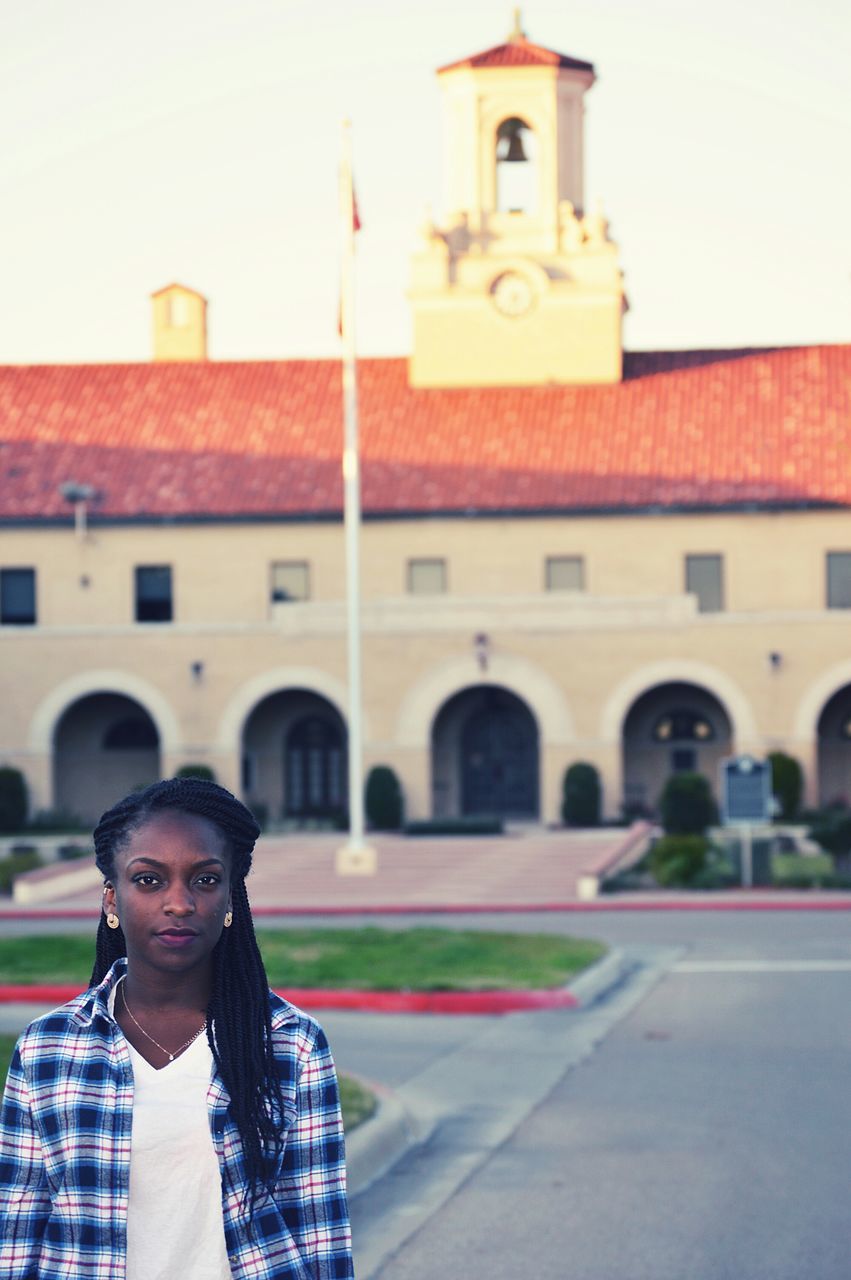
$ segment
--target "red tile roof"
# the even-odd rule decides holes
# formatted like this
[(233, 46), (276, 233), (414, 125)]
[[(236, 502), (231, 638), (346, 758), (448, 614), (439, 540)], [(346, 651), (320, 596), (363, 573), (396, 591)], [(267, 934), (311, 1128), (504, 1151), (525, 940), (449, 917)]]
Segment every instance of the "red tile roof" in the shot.
[(463, 68), (496, 68), (526, 66), (551, 66), (584, 71), (594, 74), (593, 63), (576, 59), (531, 42), (523, 36), (518, 36), (504, 43), (439, 68), (437, 74)]
[[(510, 512), (669, 509), (815, 504), (851, 505), (851, 345), (774, 350), (635, 354), (626, 356), (625, 381), (613, 386), (416, 390), (409, 387), (404, 359), (366, 359), (359, 363), (364, 510), (368, 515), (488, 511)], [(71, 517), (58, 486), (69, 481), (94, 486), (100, 495), (91, 508), (93, 518), (337, 517), (342, 508), (340, 365), (331, 360), (10, 367), (0, 369), (0, 520)]]

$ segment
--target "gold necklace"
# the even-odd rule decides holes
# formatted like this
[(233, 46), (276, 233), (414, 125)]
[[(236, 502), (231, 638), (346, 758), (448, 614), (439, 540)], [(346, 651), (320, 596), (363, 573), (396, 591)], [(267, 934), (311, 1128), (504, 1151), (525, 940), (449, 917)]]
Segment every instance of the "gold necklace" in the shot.
[(205, 1030), (207, 1025), (206, 1018), (198, 1031), (172, 1053), (153, 1038), (141, 1025), (135, 1017), (130, 1009), (126, 999), (126, 992), (124, 986), (124, 979), (122, 979), (121, 988), (122, 998), (125, 1010), (132, 1021), (141, 1033), (167, 1056), (170, 1062), (174, 1061), (175, 1057), (192, 1044)]

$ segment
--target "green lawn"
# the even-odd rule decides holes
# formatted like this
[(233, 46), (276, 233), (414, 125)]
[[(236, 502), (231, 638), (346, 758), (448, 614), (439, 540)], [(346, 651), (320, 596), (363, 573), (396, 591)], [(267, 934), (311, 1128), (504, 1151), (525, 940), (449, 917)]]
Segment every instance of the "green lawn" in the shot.
[[(341, 1074), (340, 1079), (340, 1095), (345, 1131), (350, 1132), (373, 1114), (377, 1104), (374, 1095), (358, 1082)], [(7, 1035), (0, 1035), (0, 1092), (3, 1088), (16, 1037)]]
[[(394, 931), (372, 927), (360, 929), (302, 929), (257, 931), (271, 985), (297, 987), (343, 987), (364, 990), (405, 990), (418, 991), (546, 988), (561, 985), (604, 954), (606, 947), (598, 942), (553, 935), (530, 935), (422, 928)], [(90, 975), (94, 948), (91, 938), (75, 936), (0, 939), (0, 983), (68, 982), (85, 988)]]
[[(598, 942), (551, 935), (522, 935), (422, 928), (394, 931), (372, 927), (361, 929), (305, 929), (257, 931), (271, 985), (287, 987), (343, 987), (367, 990), (461, 990), (541, 988), (561, 985), (605, 953), (606, 947)], [(70, 983), (85, 989), (90, 975), (94, 949), (93, 939), (76, 935), (0, 939), (0, 983)], [(373, 1114), (375, 1098), (355, 1081), (341, 1076), (341, 1095), (345, 1125), (348, 1131)], [(4, 1080), (15, 1037), (0, 1036), (0, 1080)]]

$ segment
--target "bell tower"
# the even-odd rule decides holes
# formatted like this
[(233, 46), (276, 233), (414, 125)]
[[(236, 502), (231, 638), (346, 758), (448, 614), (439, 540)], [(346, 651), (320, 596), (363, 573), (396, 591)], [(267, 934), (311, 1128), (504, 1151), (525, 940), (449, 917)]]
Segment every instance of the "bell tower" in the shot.
[(517, 10), (514, 29), (505, 43), (439, 69), (444, 114), (445, 216), (442, 226), (427, 218), (412, 263), (410, 297), (414, 321), (414, 344), (409, 376), (413, 386), (521, 385), (617, 382), (621, 376), (621, 323), (625, 302), (616, 249), (601, 211), (586, 211), (583, 181), (583, 97), (595, 80), (593, 65), (531, 43), (522, 30)]

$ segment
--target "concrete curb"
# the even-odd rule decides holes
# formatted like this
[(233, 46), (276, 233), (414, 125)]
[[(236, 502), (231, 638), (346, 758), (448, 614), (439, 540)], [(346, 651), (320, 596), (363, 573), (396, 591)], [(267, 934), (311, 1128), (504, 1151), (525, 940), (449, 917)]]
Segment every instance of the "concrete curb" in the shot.
[[(632, 912), (675, 911), (755, 911), (851, 911), (851, 894), (840, 890), (818, 896), (798, 894), (793, 897), (786, 889), (770, 892), (755, 890), (754, 895), (728, 896), (722, 891), (679, 896), (613, 895), (590, 901), (571, 900), (545, 903), (493, 903), (489, 904), (403, 903), (372, 905), (349, 904), (345, 905), (299, 906), (288, 904), (277, 906), (251, 906), (254, 918), (283, 918), (451, 915)], [(0, 904), (0, 920), (97, 920), (98, 908), (68, 908), (18, 909)]]
[(423, 1140), (424, 1135), (418, 1132), (413, 1118), (393, 1091), (365, 1080), (358, 1080), (378, 1098), (376, 1113), (346, 1137), (346, 1161), (348, 1194), (353, 1197), (365, 1190), (391, 1169), (410, 1147)]

